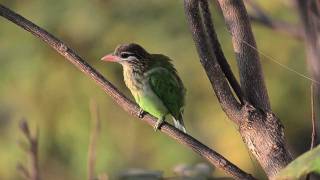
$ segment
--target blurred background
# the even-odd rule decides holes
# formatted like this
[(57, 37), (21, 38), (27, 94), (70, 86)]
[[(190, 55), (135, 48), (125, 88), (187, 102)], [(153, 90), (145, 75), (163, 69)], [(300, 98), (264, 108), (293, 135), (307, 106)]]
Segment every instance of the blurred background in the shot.
[[(96, 101), (100, 109), (101, 131), (97, 144), (96, 174), (106, 173), (111, 176), (131, 167), (164, 171), (165, 176), (173, 176), (172, 169), (178, 164), (184, 163), (192, 165), (203, 161), (198, 155), (163, 134), (154, 132), (152, 128), (128, 115), (117, 105), (90, 79), (84, 75), (45, 44), (9, 21), (0, 18), (0, 175), (0, 179), (20, 179), (16, 169), (17, 162), (27, 162), (27, 156), (17, 143), (25, 140), (18, 126), (18, 122), (23, 118), (27, 119), (33, 130), (39, 128), (39, 153), (41, 173), (44, 179), (83, 179), (86, 175), (86, 167), (91, 121), (89, 106), (91, 98)], [(23, 1), (19, 0), (0, 0), (2, 4), (12, 9), (55, 35), (73, 48), (94, 67), (101, 72), (124, 93), (132, 98), (123, 81), (121, 65), (98, 61), (104, 54), (112, 52), (119, 43), (135, 42), (141, 44), (150, 52), (166, 54), (171, 57), (187, 89), (187, 102), (185, 112), (185, 124), (190, 134), (220, 153), (240, 167), (262, 179), (264, 175), (248, 151), (237, 131), (236, 127), (223, 113), (200, 63), (184, 17), (183, 1), (161, 0), (66, 0), (62, 1), (48, 0)], [(261, 56), (266, 82), (273, 109), (285, 126), (285, 131), (289, 146), (294, 155), (298, 155), (307, 150), (310, 143), (310, 82)], [(259, 49), (289, 67), (307, 75), (303, 42), (265, 28), (259, 25), (252, 25)], [(295, 9), (277, 0), (264, 1), (260, 0), (262, 7), (273, 17), (295, 23), (298, 19)], [(230, 37), (221, 16), (213, 12), (217, 32), (225, 53), (235, 73), (238, 74)], [(223, 172), (215, 169), (214, 176), (224, 176)]]

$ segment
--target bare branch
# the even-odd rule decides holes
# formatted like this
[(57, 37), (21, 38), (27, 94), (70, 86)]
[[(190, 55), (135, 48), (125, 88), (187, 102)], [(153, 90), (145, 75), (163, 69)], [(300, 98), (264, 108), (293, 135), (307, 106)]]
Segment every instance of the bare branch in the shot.
[(198, 53), (200, 57), (200, 61), (205, 70), (210, 81), (214, 91), (221, 105), (223, 110), (226, 112), (227, 116), (237, 124), (240, 122), (239, 117), (239, 112), (241, 105), (237, 101), (233, 95), (231, 90), (218, 62), (216, 56), (212, 54), (211, 50), (212, 48), (208, 43), (206, 35), (201, 20), (199, 13), (199, 5), (198, 0), (185, 0), (184, 3), (186, 16), (189, 23), (189, 27), (193, 37)]
[[(134, 116), (134, 117), (138, 117), (139, 110), (138, 106), (133, 103), (121, 93), (106, 79), (98, 72), (87, 63), (78, 55), (70, 48), (64, 43), (46, 31), (29, 21), (23, 17), (15, 13), (4, 6), (0, 5), (0, 15), (26, 30), (28, 31), (45, 42), (68, 60), (86, 75), (92, 79), (101, 86), (104, 91), (122, 108), (127, 112)], [(239, 179), (255, 179), (250, 175), (243, 171), (216, 152), (200, 142), (191, 136), (184, 133), (180, 131), (168, 123), (164, 123), (161, 128), (160, 131), (167, 135), (178, 142), (188, 147), (208, 161), (213, 165), (218, 168), (230, 175), (234, 178)], [(156, 123), (156, 119), (147, 113), (141, 120), (142, 121), (153, 127)]]
[(273, 30), (277, 31), (283, 34), (290, 35), (295, 38), (301, 40), (303, 40), (303, 29), (298, 25), (293, 24), (283, 21), (271, 18), (266, 14), (256, 1), (252, 0), (245, 0), (246, 4), (247, 4), (253, 9), (254, 13), (249, 13), (249, 17), (251, 21), (269, 28)]
[(226, 59), (222, 50), (215, 31), (214, 25), (212, 21), (211, 15), (208, 3), (206, 0), (201, 0), (200, 3), (201, 11), (203, 15), (203, 21), (205, 28), (207, 32), (208, 38), (209, 39), (212, 50), (213, 51), (219, 64), (226, 77), (241, 103), (242, 104), (244, 104), (243, 95), (241, 88), (232, 71)]
[[(256, 107), (265, 110), (270, 110), (270, 105), (267, 90), (265, 86), (263, 74), (260, 62), (258, 53), (253, 47), (256, 48), (256, 44), (251, 28), (250, 23), (244, 4), (242, 0), (218, 0), (223, 13), (226, 22), (231, 32), (233, 45), (237, 60), (240, 74), (240, 81), (243, 92), (250, 103)], [(248, 44), (251, 46), (249, 48)]]

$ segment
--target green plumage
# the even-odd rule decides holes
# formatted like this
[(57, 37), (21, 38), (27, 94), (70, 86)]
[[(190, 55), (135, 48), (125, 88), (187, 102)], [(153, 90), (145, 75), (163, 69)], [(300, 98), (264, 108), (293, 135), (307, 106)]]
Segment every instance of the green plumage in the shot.
[(181, 80), (178, 75), (169, 58), (160, 54), (149, 54), (140, 46), (136, 44), (129, 44), (127, 45), (122, 45), (117, 48), (115, 54), (120, 57), (119, 63), (123, 65), (124, 78), (126, 85), (130, 90), (139, 106), (145, 111), (158, 118), (157, 124), (155, 128), (158, 129), (169, 113), (173, 117), (175, 126), (186, 133), (182, 116), (185, 99), (185, 89)]
[(156, 62), (152, 68), (154, 71), (147, 76), (152, 89), (157, 96), (162, 100), (164, 104), (175, 119), (180, 119), (181, 114), (183, 111), (185, 91), (184, 87), (181, 81), (172, 65), (167, 57), (160, 55), (153, 55), (152, 58), (154, 58)]

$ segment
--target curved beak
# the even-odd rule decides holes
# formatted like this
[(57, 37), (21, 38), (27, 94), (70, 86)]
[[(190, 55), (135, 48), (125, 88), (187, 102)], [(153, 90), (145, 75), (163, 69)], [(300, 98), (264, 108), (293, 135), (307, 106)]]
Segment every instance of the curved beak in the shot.
[(117, 62), (121, 59), (119, 57), (112, 54), (107, 54), (109, 55), (106, 55), (100, 59), (103, 61), (112, 62)]

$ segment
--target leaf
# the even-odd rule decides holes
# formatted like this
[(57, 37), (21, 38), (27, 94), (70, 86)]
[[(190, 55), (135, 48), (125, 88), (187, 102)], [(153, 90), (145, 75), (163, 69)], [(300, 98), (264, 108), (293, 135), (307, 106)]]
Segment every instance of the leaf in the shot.
[(277, 180), (290, 179), (298, 179), (302, 176), (312, 172), (319, 173), (320, 173), (320, 145), (317, 146), (317, 147), (303, 154), (293, 161), (282, 170), (279, 173), (276, 177)]

